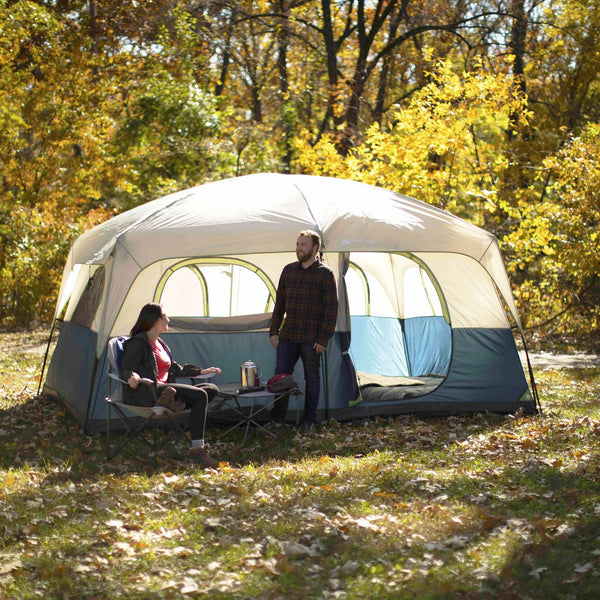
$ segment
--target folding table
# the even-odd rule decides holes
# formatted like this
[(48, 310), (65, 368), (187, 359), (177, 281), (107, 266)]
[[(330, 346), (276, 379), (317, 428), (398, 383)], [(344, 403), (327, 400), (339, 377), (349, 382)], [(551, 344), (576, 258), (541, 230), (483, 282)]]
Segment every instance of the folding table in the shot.
[[(238, 393), (241, 387), (241, 383), (219, 384), (219, 396), (224, 400), (220, 410), (227, 408), (231, 410), (241, 419), (220, 435), (219, 439), (223, 438), (231, 432), (239, 427), (245, 426), (243, 444), (245, 444), (250, 426), (253, 425), (274, 438), (278, 437), (275, 433), (269, 430), (256, 420), (256, 417), (271, 407), (274, 402), (289, 392), (273, 393), (266, 390), (244, 393)], [(251, 400), (251, 404), (243, 404), (239, 401), (243, 398)], [(244, 412), (244, 409), (249, 410), (249, 412)]]

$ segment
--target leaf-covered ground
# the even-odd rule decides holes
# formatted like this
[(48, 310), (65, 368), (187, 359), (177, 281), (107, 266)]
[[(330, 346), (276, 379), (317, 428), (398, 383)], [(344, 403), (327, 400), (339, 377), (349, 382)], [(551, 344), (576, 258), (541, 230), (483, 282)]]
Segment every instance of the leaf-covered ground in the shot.
[[(213, 455), (222, 461), (220, 472), (204, 472), (183, 462), (184, 445), (174, 459), (158, 458), (158, 467), (131, 454), (108, 463), (104, 457), (104, 436), (86, 437), (62, 407), (36, 395), (45, 333), (39, 332), (0, 334), (0, 367), (4, 375), (0, 395), (0, 599), (125, 598), (305, 599), (314, 598), (472, 599), (597, 598), (600, 587), (600, 416), (598, 406), (600, 369), (540, 369), (535, 372), (545, 414), (540, 416), (480, 415), (424, 420), (412, 417), (328, 425), (306, 435), (286, 431), (276, 442), (255, 431), (243, 448), (238, 437), (212, 446)], [(215, 439), (220, 430), (209, 430), (208, 437)]]

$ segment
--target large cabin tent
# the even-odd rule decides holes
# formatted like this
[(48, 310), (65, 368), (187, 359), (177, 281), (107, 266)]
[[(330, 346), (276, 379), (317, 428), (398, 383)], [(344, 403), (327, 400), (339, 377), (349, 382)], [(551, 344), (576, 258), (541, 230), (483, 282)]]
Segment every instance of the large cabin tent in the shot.
[[(69, 251), (54, 317), (60, 328), (46, 376), (44, 392), (63, 401), (87, 433), (105, 428), (107, 384), (106, 346), (109, 338), (127, 335), (144, 303), (160, 301), (171, 318), (170, 333), (163, 335), (178, 362), (220, 366), (224, 370), (214, 383), (239, 382), (241, 364), (249, 358), (260, 365), (263, 381), (274, 375), (275, 352), (269, 342), (268, 325), (280, 272), (285, 264), (295, 261), (295, 239), (301, 230), (314, 229), (323, 236), (322, 259), (336, 274), (340, 303), (336, 331), (323, 358), (323, 382), (319, 407), (320, 417), (341, 419), (409, 413), (445, 415), (463, 412), (537, 410), (511, 332), (511, 324), (523, 333), (496, 237), (472, 224), (417, 200), (380, 188), (347, 180), (303, 175), (257, 174), (210, 183), (160, 198), (125, 212), (79, 236)], [(296, 418), (303, 406), (302, 395), (291, 399), (289, 418)], [(304, 381), (300, 362), (294, 373), (299, 382)]]

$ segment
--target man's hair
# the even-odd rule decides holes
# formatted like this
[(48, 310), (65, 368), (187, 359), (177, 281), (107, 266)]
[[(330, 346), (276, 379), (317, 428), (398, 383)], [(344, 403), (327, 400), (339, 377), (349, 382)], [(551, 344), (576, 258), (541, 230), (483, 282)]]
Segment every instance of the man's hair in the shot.
[(317, 245), (320, 249), (321, 243), (321, 238), (319, 234), (315, 231), (311, 230), (302, 230), (298, 235), (298, 237), (311, 237), (313, 245)]

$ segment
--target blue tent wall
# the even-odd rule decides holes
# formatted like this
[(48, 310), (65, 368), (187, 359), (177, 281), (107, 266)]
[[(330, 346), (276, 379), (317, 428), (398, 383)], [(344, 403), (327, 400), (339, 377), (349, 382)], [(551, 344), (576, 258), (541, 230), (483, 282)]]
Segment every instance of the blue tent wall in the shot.
[(452, 339), (451, 328), (442, 317), (430, 316), (432, 317), (417, 317), (403, 320), (402, 323), (409, 364), (409, 376), (416, 376), (433, 374), (442, 375), (448, 374), (452, 352)]
[[(275, 373), (276, 350), (271, 345), (267, 331), (185, 334), (172, 333), (161, 336), (169, 346), (176, 361), (182, 364), (188, 362), (202, 366), (220, 366), (224, 372), (210, 380), (216, 383), (240, 382), (240, 365), (250, 358), (260, 366), (262, 383), (266, 383)], [(330, 406), (335, 407), (347, 406), (347, 400), (342, 393), (345, 388), (341, 379), (341, 359), (340, 334), (336, 333), (329, 342), (327, 356), (328, 385)], [(291, 396), (288, 407), (290, 411), (303, 410), (304, 404), (304, 396)], [(304, 389), (304, 372), (300, 359), (294, 370), (294, 377)], [(323, 382), (320, 398), (319, 407), (325, 411), (325, 386)]]
[[(205, 367), (218, 365), (224, 372), (210, 380), (215, 383), (238, 382), (240, 378), (240, 365), (250, 358), (259, 364), (263, 371), (264, 381), (272, 376), (275, 364), (275, 350), (270, 344), (267, 332), (255, 332), (215, 333), (167, 333), (160, 336), (168, 345), (175, 361), (181, 364), (190, 363)], [(106, 412), (106, 404), (104, 400), (108, 392), (108, 381), (105, 351), (99, 359), (97, 374), (90, 400), (89, 418), (86, 429), (90, 432), (103, 430), (105, 426)]]
[[(161, 336), (171, 349), (175, 361), (181, 364), (190, 363), (202, 366), (220, 366), (224, 373), (211, 379), (215, 384), (240, 381), (240, 365), (250, 358), (260, 365), (262, 381), (266, 382), (274, 374), (276, 354), (266, 331), (252, 331), (253, 332), (199, 333), (168, 333)], [(347, 389), (342, 378), (340, 334), (336, 332), (328, 345), (327, 364), (328, 382), (323, 382), (319, 404), (319, 417), (325, 419), (327, 406), (325, 395), (325, 389), (329, 391), (329, 406), (333, 410), (348, 406)], [(103, 401), (108, 392), (108, 381), (105, 351), (99, 359), (96, 376), (91, 392), (89, 415), (85, 428), (88, 433), (103, 431), (105, 426), (107, 404)], [(304, 395), (290, 397), (289, 411), (302, 411), (304, 406)], [(301, 361), (298, 361), (293, 375), (304, 389), (304, 375)], [(246, 404), (242, 397), (240, 405)], [(65, 399), (72, 397), (68, 394)]]
[(204, 367), (217, 366), (224, 370), (221, 375), (212, 379), (215, 383), (236, 382), (240, 381), (240, 365), (247, 360), (253, 360), (261, 367), (261, 380), (265, 382), (273, 375), (275, 364), (275, 350), (269, 340), (267, 331), (250, 331), (244, 332), (210, 333), (168, 333), (160, 336), (169, 345), (175, 361), (181, 364), (190, 363)]
[(56, 346), (49, 364), (44, 388), (45, 392), (65, 400), (65, 404), (74, 415), (79, 424), (84, 428), (89, 405), (93, 380), (96, 368), (96, 347), (97, 337), (96, 333), (87, 328), (72, 322), (62, 322)]
[(479, 406), (488, 406), (490, 410), (500, 409), (504, 405), (507, 409), (514, 403), (519, 401), (525, 394), (530, 401), (529, 389), (511, 330), (502, 328), (466, 328), (452, 330), (452, 340), (453, 354), (449, 373), (443, 383), (426, 400), (434, 402), (464, 402)]
[(351, 316), (351, 342), (349, 351), (357, 371), (388, 376), (410, 376), (409, 364), (405, 350), (405, 344), (400, 319), (391, 317)]
[[(353, 407), (343, 378), (341, 334), (336, 333), (329, 344), (327, 354), (327, 382), (323, 381), (318, 416), (322, 419), (327, 416), (342, 419), (381, 415), (397, 415), (405, 413), (430, 414), (454, 414), (458, 412), (492, 411), (513, 412), (522, 407), (529, 412), (535, 412), (535, 403), (531, 396), (510, 329), (452, 329), (451, 358), (448, 374), (440, 386), (430, 393), (416, 398), (381, 402), (363, 402)], [(48, 371), (46, 382), (68, 406), (87, 433), (103, 431), (106, 423), (106, 405), (104, 399), (108, 391), (105, 352), (96, 363), (96, 334), (88, 329), (72, 323), (64, 323)], [(224, 373), (213, 380), (216, 384), (239, 380), (241, 363), (250, 358), (261, 365), (263, 382), (274, 374), (275, 352), (265, 331), (217, 333), (165, 334), (164, 339), (169, 345), (177, 362), (222, 366)], [(445, 326), (431, 319), (427, 324), (414, 320), (406, 327), (408, 341), (416, 347), (418, 342), (430, 344), (437, 338), (446, 348)], [(418, 361), (446, 360), (446, 349), (439, 355), (430, 346), (422, 355), (416, 354)], [(293, 420), (303, 408), (304, 396), (292, 396), (289, 406)], [(304, 387), (303, 369), (300, 360), (294, 372), (297, 381)], [(386, 326), (397, 331), (398, 320), (390, 319)], [(380, 351), (380, 347), (366, 346), (363, 358), (369, 359), (369, 348)], [(329, 412), (325, 400), (325, 388), (329, 391)], [(384, 347), (381, 357), (389, 354)], [(352, 345), (357, 332), (353, 330)], [(363, 323), (367, 330), (371, 324)]]
[(474, 329), (452, 329), (452, 355), (449, 372), (440, 385), (430, 393), (416, 398), (394, 399), (392, 387), (384, 402), (365, 402), (340, 414), (340, 418), (350, 418), (357, 416), (412, 414), (448, 415), (464, 412), (490, 411), (495, 412), (515, 412), (521, 408), (530, 413), (536, 412), (536, 406), (530, 392), (511, 331), (507, 329)]
[(392, 317), (360, 316), (351, 316), (352, 341), (350, 347), (350, 353), (357, 371), (388, 376), (414, 376), (432, 374), (445, 375), (449, 370), (452, 344), (450, 327), (442, 317), (421, 317), (402, 320)]

